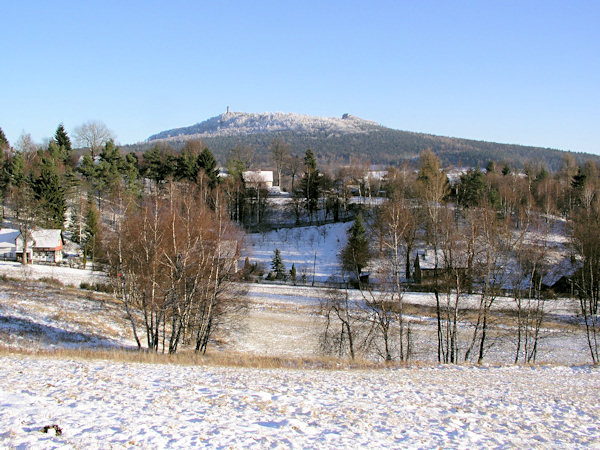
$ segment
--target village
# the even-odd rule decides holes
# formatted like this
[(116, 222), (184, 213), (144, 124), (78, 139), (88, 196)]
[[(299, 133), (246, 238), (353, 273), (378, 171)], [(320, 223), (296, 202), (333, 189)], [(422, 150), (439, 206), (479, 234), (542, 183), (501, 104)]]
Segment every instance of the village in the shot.
[(191, 449), (587, 448), (600, 448), (600, 132), (598, 112), (600, 101), (600, 2), (226, 2), (3, 2), (0, 126), (0, 449)]

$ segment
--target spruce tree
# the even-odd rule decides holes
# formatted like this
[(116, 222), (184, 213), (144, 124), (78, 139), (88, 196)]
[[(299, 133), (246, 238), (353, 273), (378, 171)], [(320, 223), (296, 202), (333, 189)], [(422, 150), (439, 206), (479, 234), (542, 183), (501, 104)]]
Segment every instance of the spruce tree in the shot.
[(62, 229), (64, 225), (66, 208), (65, 191), (65, 187), (62, 181), (56, 161), (44, 155), (40, 164), (39, 175), (31, 181), (35, 198), (39, 205), (42, 216), (40, 219), (43, 226), (50, 228), (58, 228)]
[(272, 260), (271, 266), (272, 270), (275, 274), (275, 278), (279, 280), (285, 280), (287, 277), (285, 266), (282, 260), (279, 249), (276, 248), (274, 252), (274, 256)]
[(72, 150), (72, 146), (71, 141), (62, 123), (60, 123), (55, 133), (54, 140), (60, 149), (63, 162), (68, 163), (71, 157)]
[(294, 285), (296, 284), (297, 278), (297, 274), (294, 262), (290, 270), (290, 278)]
[(1, 127), (0, 129), (0, 151), (4, 151), (8, 150), (10, 146), (8, 141)]
[(92, 197), (88, 197), (87, 211), (85, 217), (85, 223), (83, 240), (82, 245), (84, 253), (84, 268), (85, 268), (88, 258), (92, 257), (92, 263), (99, 255), (99, 236), (100, 232), (99, 213)]
[(370, 258), (370, 251), (363, 219), (361, 214), (358, 214), (352, 226), (348, 232), (348, 242), (341, 254), (341, 260), (343, 268), (349, 273), (353, 274), (358, 278), (363, 268), (367, 265)]

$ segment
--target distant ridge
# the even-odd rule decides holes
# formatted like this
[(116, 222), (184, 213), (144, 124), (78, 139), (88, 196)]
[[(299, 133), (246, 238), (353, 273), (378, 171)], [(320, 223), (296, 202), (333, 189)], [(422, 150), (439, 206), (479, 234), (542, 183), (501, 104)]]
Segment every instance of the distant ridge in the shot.
[[(529, 163), (540, 164), (551, 170), (559, 170), (566, 152), (555, 149), (480, 141), (397, 130), (348, 114), (338, 118), (320, 117), (299, 114), (276, 112), (255, 113), (233, 112), (227, 112), (190, 126), (168, 130), (150, 136), (145, 143), (128, 146), (131, 150), (142, 151), (161, 142), (177, 149), (182, 147), (187, 140), (202, 139), (221, 163), (225, 165), (230, 149), (240, 146), (251, 147), (255, 153), (254, 162), (263, 166), (271, 164), (269, 146), (273, 139), (280, 138), (289, 144), (293, 154), (303, 155), (307, 148), (313, 149), (320, 162), (338, 166), (358, 160), (380, 165), (399, 165), (406, 161), (415, 161), (423, 150), (431, 149), (439, 156), (445, 165), (484, 167), (490, 161), (508, 164), (512, 167), (519, 168)], [(600, 156), (583, 153), (570, 152), (579, 165), (590, 159), (600, 162)]]
[(250, 134), (291, 132), (309, 134), (336, 135), (373, 132), (384, 128), (376, 123), (345, 114), (340, 118), (330, 118), (279, 112), (252, 113), (228, 112), (222, 114), (191, 126), (164, 131), (149, 137), (147, 141), (160, 140), (171, 140), (231, 136), (242, 136)]

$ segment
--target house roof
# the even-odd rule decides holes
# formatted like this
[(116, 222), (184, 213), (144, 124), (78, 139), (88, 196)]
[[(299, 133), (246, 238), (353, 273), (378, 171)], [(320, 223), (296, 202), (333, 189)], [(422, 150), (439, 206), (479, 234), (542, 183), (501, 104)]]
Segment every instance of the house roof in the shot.
[(243, 172), (243, 177), (246, 182), (257, 183), (262, 182), (266, 183), (273, 182), (273, 171), (263, 171), (259, 170), (257, 171), (247, 171)]
[[(40, 230), (34, 230), (31, 235), (31, 239), (28, 240), (28, 245), (32, 245), (32, 247), (43, 248), (56, 248), (62, 245), (61, 229), (42, 229)], [(16, 242), (16, 252), (23, 252), (23, 240), (19, 234), (15, 240)]]
[(16, 238), (19, 234), (19, 230), (17, 229), (4, 228), (0, 228), (0, 243), (10, 243), (14, 244)]
[(0, 228), (0, 249), (2, 249), (2, 253), (9, 253), (15, 250), (15, 243), (16, 239), (19, 234), (19, 230), (15, 229), (5, 228)]

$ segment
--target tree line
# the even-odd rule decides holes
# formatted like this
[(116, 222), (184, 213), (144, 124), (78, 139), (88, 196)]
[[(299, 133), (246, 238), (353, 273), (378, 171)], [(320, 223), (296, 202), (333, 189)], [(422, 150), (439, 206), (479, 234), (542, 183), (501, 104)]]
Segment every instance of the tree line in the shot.
[[(507, 325), (511, 331), (505, 338), (514, 342), (513, 362), (535, 362), (548, 313), (558, 294), (576, 299), (579, 304), (578, 315), (584, 328), (592, 362), (598, 363), (598, 295), (600, 287), (600, 238), (598, 234), (600, 213), (600, 181), (598, 168), (592, 160), (578, 167), (570, 155), (565, 155), (560, 170), (552, 173), (541, 166), (531, 166), (518, 173), (506, 165), (500, 168), (490, 161), (485, 171), (478, 168), (469, 169), (452, 185), (433, 152), (427, 151), (422, 154), (416, 171), (407, 168), (390, 170), (385, 185), (387, 200), (365, 219), (359, 215), (348, 233), (348, 242), (340, 255), (342, 277), (360, 290), (361, 301), (350, 301), (347, 290), (333, 288), (321, 305), (321, 315), (326, 319), (321, 341), (324, 350), (342, 356), (354, 357), (358, 350), (388, 360), (409, 358), (414, 347), (412, 323), (406, 320), (404, 299), (408, 290), (427, 290), (433, 294), (437, 360), (441, 363), (482, 362)], [(555, 241), (557, 234), (568, 241), (562, 247)], [(510, 306), (497, 305), (500, 298)]]
[[(484, 170), (472, 167), (451, 184), (439, 158), (431, 150), (422, 153), (416, 166), (390, 167), (385, 180), (369, 179), (369, 163), (359, 162), (321, 171), (314, 151), (307, 149), (303, 158), (294, 155), (285, 140), (273, 140), (269, 145), (279, 187), (291, 192), (290, 206), (297, 221), (341, 220), (349, 216), (351, 197), (385, 196), (386, 201), (372, 213), (367, 207), (357, 215), (340, 258), (343, 277), (360, 288), (362, 299), (357, 309), (343, 290), (332, 290), (321, 310), (328, 324), (322, 336), (323, 348), (341, 355), (354, 355), (359, 347), (366, 348), (386, 360), (409, 358), (413, 347), (411, 323), (405, 319), (404, 296), (410, 284), (424, 286), (434, 294), (437, 356), (439, 362), (482, 361), (492, 345), (497, 299), (508, 294), (514, 304), (515, 362), (535, 361), (540, 334), (552, 293), (543, 281), (552, 270), (552, 229), (556, 216), (566, 220), (572, 266), (577, 268), (569, 278), (570, 293), (578, 300), (592, 360), (598, 363), (598, 298), (600, 291), (600, 238), (597, 234), (600, 210), (600, 176), (595, 161), (578, 164), (571, 154), (564, 154), (560, 168), (554, 172), (540, 164), (528, 164), (519, 171), (509, 165), (488, 162)], [(37, 147), (26, 134), (12, 147), (0, 129), (0, 191), (4, 218), (14, 222), (25, 237), (37, 226), (63, 229), (82, 247), (84, 264), (91, 259), (108, 272), (116, 294), (123, 302), (139, 347), (175, 353), (184, 343), (205, 352), (211, 337), (220, 329), (233, 329), (236, 314), (243, 312), (243, 297), (232, 282), (238, 277), (233, 263), (240, 253), (240, 228), (265, 221), (268, 193), (265, 186), (243, 179), (253, 160), (252, 149), (236, 145), (228, 151), (226, 178), (220, 176), (217, 161), (203, 141), (188, 141), (180, 152), (159, 143), (143, 154), (122, 152), (103, 123), (90, 122), (74, 131), (78, 143), (85, 146), (85, 154), (78, 159), (62, 123), (47, 144)], [(275, 277), (288, 278), (276, 260), (273, 265)], [(422, 268), (425, 249), (432, 264)], [(475, 296), (476, 308), (467, 302)], [(369, 267), (369, 283), (363, 276)]]

